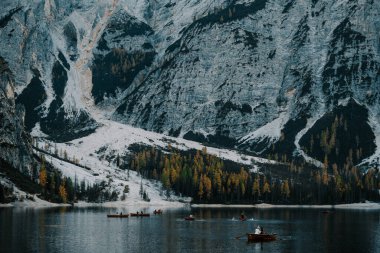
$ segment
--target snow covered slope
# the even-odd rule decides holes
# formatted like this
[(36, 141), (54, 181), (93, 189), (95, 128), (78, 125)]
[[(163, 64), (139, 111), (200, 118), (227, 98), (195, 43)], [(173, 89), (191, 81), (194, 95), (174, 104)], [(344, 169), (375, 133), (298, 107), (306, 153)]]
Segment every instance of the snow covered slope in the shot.
[[(170, 144), (174, 149), (185, 150), (194, 149), (201, 150), (205, 147), (197, 142), (189, 141), (184, 139), (171, 137), (156, 133), (143, 130), (108, 120), (101, 120), (101, 126), (91, 135), (65, 143), (55, 143), (43, 138), (42, 133), (34, 132), (38, 145), (41, 149), (47, 147), (47, 152), (52, 154), (56, 153), (62, 157), (65, 152), (69, 160), (75, 161), (82, 166), (76, 165), (48, 155), (44, 153), (47, 162), (51, 163), (54, 167), (61, 171), (63, 175), (79, 182), (85, 181), (87, 185), (104, 182), (108, 183), (110, 192), (116, 190), (121, 198), (125, 185), (129, 186), (130, 192), (127, 196), (126, 200), (117, 203), (121, 205), (150, 205), (155, 206), (159, 205), (174, 206), (179, 205), (178, 200), (187, 202), (191, 199), (185, 198), (179, 198), (173, 194), (168, 200), (165, 194), (161, 182), (147, 180), (142, 178), (133, 171), (122, 170), (117, 166), (116, 157), (123, 157), (130, 153), (129, 146), (136, 143), (151, 146), (162, 149), (167, 149)], [(241, 154), (233, 150), (222, 149), (207, 147), (207, 152), (220, 157), (224, 159), (247, 165), (252, 168), (251, 172), (257, 172), (260, 164), (273, 164), (277, 162)], [(142, 200), (139, 194), (141, 183), (151, 200), (149, 204)]]
[[(84, 169), (82, 173), (77, 175), (79, 179), (84, 179), (92, 174), (102, 174), (110, 168), (118, 170), (116, 166), (116, 159), (117, 155), (123, 157), (130, 152), (129, 147), (133, 144), (139, 144), (156, 147), (162, 149), (167, 149), (169, 145), (175, 149), (182, 150), (191, 150), (189, 149), (201, 150), (206, 147), (208, 153), (219, 157), (223, 159), (250, 166), (257, 169), (257, 164), (274, 164), (274, 161), (252, 156), (242, 154), (234, 150), (214, 148), (215, 147), (208, 147), (196, 142), (187, 140), (180, 138), (176, 138), (144, 130), (108, 120), (101, 120), (102, 126), (97, 129), (94, 133), (88, 136), (64, 143), (56, 143), (44, 138), (45, 136), (40, 132), (34, 132), (35, 139), (37, 137), (39, 148), (47, 146), (50, 153), (58, 153), (67, 152), (67, 156), (72, 160), (78, 160), (82, 166), (91, 168), (92, 172)], [(59, 167), (64, 168), (67, 164), (67, 175), (73, 177), (77, 168), (78, 167), (61, 161), (62, 164), (56, 164), (59, 160), (52, 159), (53, 163)], [(104, 157), (112, 157), (109, 159), (104, 159)]]

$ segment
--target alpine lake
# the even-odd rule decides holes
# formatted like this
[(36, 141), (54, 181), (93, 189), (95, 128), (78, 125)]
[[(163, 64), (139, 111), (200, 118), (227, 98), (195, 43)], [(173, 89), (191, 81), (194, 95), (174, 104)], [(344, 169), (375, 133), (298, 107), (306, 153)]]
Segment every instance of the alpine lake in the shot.
[[(380, 252), (380, 211), (358, 210), (331, 210), (327, 212), (320, 209), (252, 209), (230, 208), (199, 208), (163, 209), (163, 215), (153, 215), (153, 209), (134, 209), (61, 207), (59, 208), (0, 208), (0, 252), (52, 252), (59, 253), (86, 252), (93, 253), (100, 252), (104, 253), (129, 252), (309, 252), (345, 252), (349, 253), (358, 252)], [(272, 242), (258, 243), (248, 243), (246, 233), (253, 232), (257, 225), (263, 226), (265, 232), (277, 234), (277, 240)], [(141, 211), (152, 214), (148, 217), (107, 218), (107, 214), (119, 212), (127, 213)], [(242, 211), (249, 218), (245, 221), (240, 221), (238, 217)], [(195, 221), (187, 221), (183, 218), (190, 214), (194, 215)]]

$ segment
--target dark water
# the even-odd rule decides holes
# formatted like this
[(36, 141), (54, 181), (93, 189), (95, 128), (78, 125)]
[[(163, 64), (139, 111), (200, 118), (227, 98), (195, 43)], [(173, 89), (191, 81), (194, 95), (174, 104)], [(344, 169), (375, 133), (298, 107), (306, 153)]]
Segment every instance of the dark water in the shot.
[[(320, 210), (298, 209), (245, 210), (245, 214), (251, 219), (244, 222), (231, 219), (240, 215), (241, 209), (187, 209), (165, 210), (163, 215), (146, 218), (131, 217), (126, 219), (112, 219), (105, 217), (108, 212), (116, 212), (116, 209), (89, 208), (65, 208), (43, 209), (6, 208), (0, 210), (0, 252), (68, 252), (103, 252), (107, 253), (120, 252), (348, 252), (380, 252), (380, 211), (337, 211), (325, 215)], [(236, 237), (251, 231), (259, 224), (268, 232), (278, 233), (278, 241), (265, 243), (248, 244), (243, 236), (239, 241)], [(199, 219), (192, 222), (182, 220), (191, 212)], [(122, 212), (136, 211), (126, 209)]]

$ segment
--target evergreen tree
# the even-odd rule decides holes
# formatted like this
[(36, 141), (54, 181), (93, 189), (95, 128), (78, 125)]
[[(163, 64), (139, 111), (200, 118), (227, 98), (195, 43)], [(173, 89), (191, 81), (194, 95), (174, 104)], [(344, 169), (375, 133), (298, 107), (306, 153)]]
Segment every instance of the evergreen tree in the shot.
[(142, 199), (143, 197), (143, 195), (144, 191), (142, 181), (140, 183), (140, 189), (139, 194)]
[(265, 201), (269, 200), (268, 199), (268, 196), (271, 191), (270, 186), (270, 185), (266, 179), (264, 178), (263, 190), (262, 191), (265, 197)]
[(282, 195), (286, 198), (284, 199), (288, 199), (290, 196), (290, 190), (288, 180), (284, 180), (284, 181), (281, 188), (281, 191)]
[(129, 185), (125, 185), (123, 192), (123, 193), (128, 194), (130, 190)]
[(46, 187), (47, 179), (47, 172), (46, 170), (44, 158), (43, 157), (40, 170), (39, 175), (39, 181), (40, 185), (44, 188)]
[(206, 174), (203, 178), (203, 183), (206, 196), (208, 200), (211, 198), (212, 192), (212, 184), (210, 179)]
[(198, 195), (199, 199), (202, 199), (204, 193), (203, 186), (204, 188), (203, 181), (203, 175), (201, 174), (199, 186), (198, 191)]
[(66, 203), (67, 201), (67, 194), (65, 186), (65, 180), (62, 180), (61, 184), (59, 188), (59, 195), (63, 203)]
[(54, 193), (56, 188), (55, 181), (55, 176), (52, 172), (52, 174), (50, 174), (50, 188), (52, 192), (53, 193)]
[(260, 197), (261, 195), (260, 186), (260, 179), (259, 175), (256, 175), (254, 182), (252, 187), (253, 187), (252, 191), (254, 195), (255, 199), (256, 202)]

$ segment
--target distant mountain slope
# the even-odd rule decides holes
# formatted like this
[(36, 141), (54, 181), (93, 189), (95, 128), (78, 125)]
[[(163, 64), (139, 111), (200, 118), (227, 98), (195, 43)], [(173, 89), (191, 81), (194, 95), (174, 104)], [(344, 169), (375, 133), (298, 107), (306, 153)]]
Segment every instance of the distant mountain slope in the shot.
[[(82, 137), (94, 132), (102, 118), (106, 118), (145, 129), (221, 146), (243, 150), (274, 159), (288, 161), (298, 157), (320, 166), (327, 156), (329, 164), (338, 163), (343, 166), (352, 153), (359, 153), (351, 162), (375, 165), (380, 157), (379, 98), (380, 72), (379, 25), (380, 1), (277, 0), (173, 1), (120, 0), (96, 1), (92, 0), (78, 1), (51, 0), (47, 1), (6, 1), (1, 2), (0, 21), (0, 54), (14, 74), (17, 103), (26, 106), (25, 124), (29, 130), (41, 131), (54, 140), (62, 142)], [(334, 128), (338, 133), (331, 135), (334, 120), (343, 116), (342, 125)], [(359, 117), (352, 117), (349, 112), (352, 105)], [(353, 127), (358, 119), (362, 128)]]

